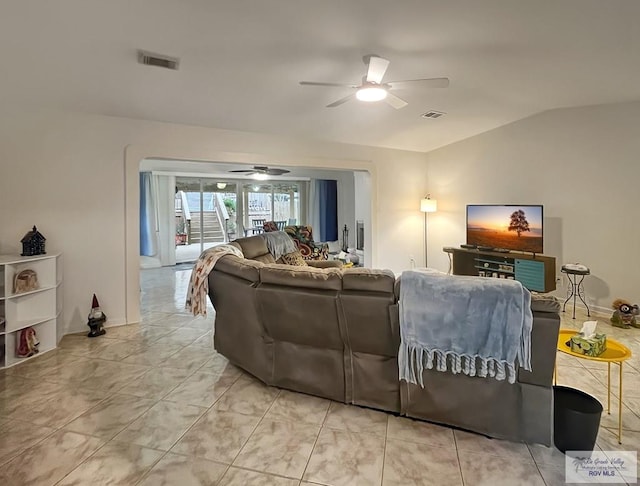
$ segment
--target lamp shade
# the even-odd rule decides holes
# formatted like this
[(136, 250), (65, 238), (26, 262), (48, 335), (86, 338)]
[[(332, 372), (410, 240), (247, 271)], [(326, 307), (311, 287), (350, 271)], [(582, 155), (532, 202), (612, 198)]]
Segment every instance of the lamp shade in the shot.
[(420, 211), (425, 213), (436, 212), (437, 210), (437, 200), (432, 199), (428, 196), (422, 199), (421, 198), (420, 207)]

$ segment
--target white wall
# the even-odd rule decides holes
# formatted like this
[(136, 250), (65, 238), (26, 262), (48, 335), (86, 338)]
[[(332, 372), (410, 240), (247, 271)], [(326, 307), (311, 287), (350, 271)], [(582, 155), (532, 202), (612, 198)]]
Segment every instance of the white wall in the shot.
[(368, 243), (371, 239), (371, 209), (370, 205), (371, 191), (371, 179), (368, 173), (357, 170), (354, 174), (355, 203), (354, 214), (355, 219), (350, 227), (353, 228), (349, 236), (350, 246), (356, 249), (357, 243), (357, 222), (360, 221), (364, 224), (364, 234), (363, 249), (357, 252), (364, 255), (363, 265), (366, 267), (371, 267), (371, 256), (368, 250)]
[(408, 268), (411, 254), (420, 265), (423, 246), (423, 218), (418, 209), (420, 198), (428, 191), (438, 200), (438, 212), (429, 216), (429, 265), (446, 270), (448, 263), (441, 246), (458, 245), (465, 240), (465, 204), (540, 202), (545, 205), (545, 252), (563, 262), (585, 262), (594, 274), (586, 279), (588, 296), (595, 304), (607, 308), (616, 296), (640, 302), (639, 251), (640, 231), (636, 211), (640, 197), (640, 135), (637, 122), (640, 118), (640, 103), (561, 110), (545, 113), (427, 154), (205, 128), (83, 114), (2, 110), (0, 119), (0, 253), (19, 253), (21, 238), (35, 223), (47, 238), (48, 252), (64, 252), (64, 332), (85, 331), (92, 293), (96, 293), (111, 325), (138, 319), (138, 165), (143, 157), (229, 161), (313, 167), (346, 168), (371, 172), (371, 243), (367, 246), (372, 266), (400, 271)]
[(146, 157), (258, 163), (313, 167), (344, 168), (369, 171), (372, 175), (372, 265), (399, 271), (409, 267), (408, 255), (421, 253), (422, 218), (416, 206), (425, 191), (426, 179), (425, 154), (197, 127), (74, 113), (18, 111), (3, 109), (0, 118), (0, 253), (20, 252), (20, 239), (35, 223), (47, 239), (47, 250), (64, 252), (64, 302), (63, 333), (85, 331), (92, 293), (96, 293), (110, 325), (137, 321), (139, 293), (138, 175), (139, 161)]
[[(640, 302), (640, 221), (638, 214), (640, 194), (640, 102), (556, 110), (535, 116), (428, 153), (429, 190), (438, 201), (438, 212), (429, 216), (429, 263), (444, 269), (448, 266), (447, 257), (441, 250), (443, 246), (457, 246), (465, 241), (465, 206), (470, 203), (543, 203), (545, 212), (545, 254), (557, 257), (558, 267), (567, 262), (580, 262), (590, 267), (592, 275), (585, 279), (588, 302), (601, 307), (608, 313), (612, 299), (620, 297)], [(564, 286), (557, 295), (565, 295)]]

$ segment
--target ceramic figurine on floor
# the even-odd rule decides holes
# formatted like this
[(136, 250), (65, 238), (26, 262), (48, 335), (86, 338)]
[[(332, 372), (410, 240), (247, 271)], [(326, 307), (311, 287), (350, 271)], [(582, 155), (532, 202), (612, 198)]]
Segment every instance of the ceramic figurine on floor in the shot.
[(627, 329), (631, 327), (640, 328), (640, 324), (636, 321), (636, 316), (640, 314), (640, 309), (637, 304), (633, 305), (629, 302), (623, 299), (616, 299), (612, 305), (614, 312), (610, 320), (613, 326)]
[(88, 334), (88, 337), (95, 337), (103, 335), (107, 332), (103, 327), (106, 320), (106, 316), (101, 310), (96, 296), (94, 293), (92, 303), (92, 307), (88, 317), (88, 321), (87, 325), (89, 326), (91, 330)]

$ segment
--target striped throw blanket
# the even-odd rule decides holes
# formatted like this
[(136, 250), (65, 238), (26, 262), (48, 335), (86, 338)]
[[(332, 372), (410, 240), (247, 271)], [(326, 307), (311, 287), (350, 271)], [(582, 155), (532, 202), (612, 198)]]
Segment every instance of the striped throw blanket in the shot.
[(234, 255), (243, 258), (244, 256), (241, 250), (231, 245), (220, 245), (206, 250), (200, 255), (193, 268), (187, 293), (185, 307), (192, 312), (194, 316), (206, 316), (207, 299), (208, 291), (208, 276), (215, 265), (220, 258), (226, 255)]

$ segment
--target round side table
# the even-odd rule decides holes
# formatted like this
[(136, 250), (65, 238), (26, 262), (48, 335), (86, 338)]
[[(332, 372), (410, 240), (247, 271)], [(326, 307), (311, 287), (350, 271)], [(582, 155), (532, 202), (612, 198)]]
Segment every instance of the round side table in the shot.
[[(567, 329), (560, 329), (558, 337), (557, 350), (564, 353), (578, 358), (606, 363), (608, 364), (607, 377), (607, 413), (610, 414), (611, 408), (611, 363), (619, 365), (619, 386), (618, 390), (619, 394), (618, 413), (618, 443), (622, 445), (622, 420), (623, 398), (623, 362), (632, 357), (632, 353), (630, 349), (621, 343), (611, 338), (607, 337), (607, 348), (600, 356), (588, 356), (573, 352), (567, 343), (578, 331)], [(554, 384), (557, 384), (557, 359), (554, 369)]]
[(587, 310), (587, 316), (590, 317), (590, 311), (584, 297), (585, 297), (583, 282), (585, 276), (590, 274), (589, 268), (579, 265), (575, 265), (567, 264), (569, 265), (562, 265), (561, 272), (566, 274), (569, 282), (567, 293), (567, 297), (563, 305), (563, 312), (565, 312), (566, 303), (573, 298), (573, 314), (572, 318), (575, 319), (576, 298), (579, 298), (585, 306)]

